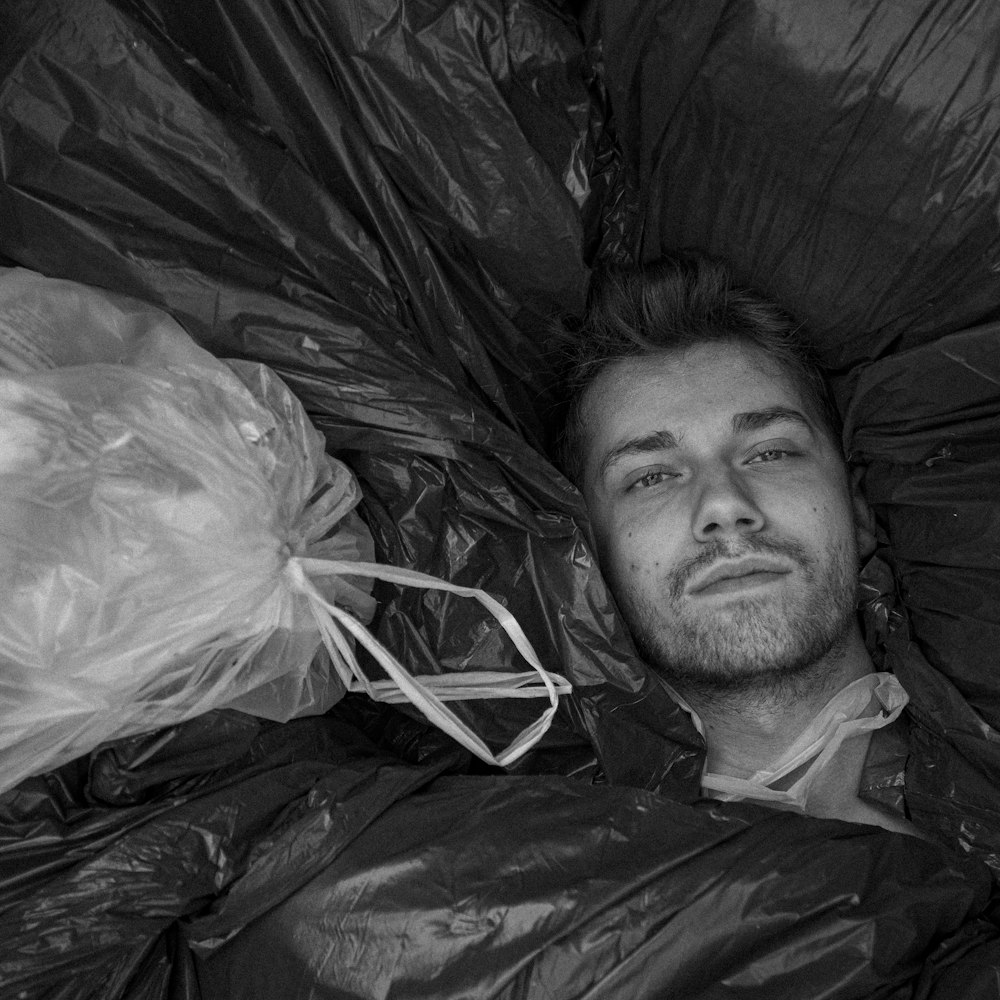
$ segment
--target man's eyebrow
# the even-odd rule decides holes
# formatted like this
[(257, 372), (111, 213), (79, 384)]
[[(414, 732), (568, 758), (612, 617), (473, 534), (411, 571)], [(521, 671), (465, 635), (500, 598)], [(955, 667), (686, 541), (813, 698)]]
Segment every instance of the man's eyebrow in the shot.
[[(609, 469), (622, 458), (674, 449), (678, 446), (678, 438), (668, 430), (659, 430), (620, 442), (603, 455), (597, 467), (597, 477), (599, 481), (604, 479)], [(737, 413), (732, 416), (733, 433), (742, 434), (761, 430), (776, 422), (789, 421), (799, 423), (813, 434), (815, 425), (801, 411), (790, 407), (776, 405), (759, 410)]]
[(778, 405), (754, 411), (737, 413), (733, 415), (732, 422), (734, 433), (738, 434), (749, 433), (761, 430), (776, 422), (789, 421), (799, 423), (813, 433), (815, 425), (799, 410), (789, 407)]
[(676, 448), (678, 442), (674, 434), (666, 430), (660, 430), (620, 442), (603, 455), (597, 469), (597, 477), (599, 481), (604, 479), (609, 468), (615, 463), (626, 456), (639, 455)]

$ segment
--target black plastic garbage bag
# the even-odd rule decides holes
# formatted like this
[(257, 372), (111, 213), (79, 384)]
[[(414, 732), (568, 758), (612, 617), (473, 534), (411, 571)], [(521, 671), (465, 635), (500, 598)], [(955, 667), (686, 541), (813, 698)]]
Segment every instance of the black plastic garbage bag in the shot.
[(121, 742), (93, 755), (88, 767), (69, 765), (0, 799), (0, 932), (0, 979), (7, 997), (169, 998), (175, 1000), (365, 996), (455, 997), (728, 997), (733, 996), (994, 998), (1000, 931), (991, 918), (993, 883), (985, 866), (900, 834), (736, 804), (712, 808), (683, 806), (651, 793), (548, 776), (443, 776), (463, 761), (445, 748), (418, 766), (386, 754), (341, 718), (332, 715), (279, 725), (228, 712), (215, 712), (158, 734)]
[[(442, 777), (416, 794), (396, 801), (303, 889), (222, 946), (210, 950), (229, 926), (225, 919), (194, 920), (188, 932), (200, 985), (206, 996), (245, 1000), (363, 997), (620, 998), (838, 997), (995, 997), (1000, 941), (991, 920), (975, 919), (990, 890), (986, 871), (909, 838), (747, 806), (726, 813), (687, 807), (635, 789), (585, 786), (568, 779)], [(504, 833), (484, 840), (483, 827)]]
[(247, 921), (308, 881), (394, 799), (426, 783), (453, 760), (446, 753), (417, 769), (379, 751), (353, 727), (324, 718), (303, 719), (282, 725), (261, 722), (235, 712), (221, 710), (157, 734), (112, 744), (81, 766), (68, 765), (46, 777), (29, 779), (16, 791), (0, 796), (0, 992), (5, 997), (97, 998), (200, 997), (198, 990), (183, 987), (188, 950), (177, 938), (179, 924), (221, 896)]
[(959, 0), (863, 0), (851, 3), (822, 0), (598, 0), (588, 5), (587, 37), (602, 46), (605, 77), (625, 158), (636, 219), (630, 234), (635, 255), (647, 260), (678, 246), (694, 245), (730, 258), (742, 279), (768, 292), (808, 323), (830, 364), (842, 370), (994, 317), (1000, 304), (996, 270), (1000, 255), (997, 74), (995, 58), (1000, 12), (994, 4)]

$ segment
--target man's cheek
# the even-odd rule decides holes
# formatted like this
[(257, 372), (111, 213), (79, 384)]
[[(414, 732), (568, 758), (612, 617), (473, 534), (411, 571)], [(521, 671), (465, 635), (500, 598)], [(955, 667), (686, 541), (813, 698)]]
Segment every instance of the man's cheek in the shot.
[(616, 544), (609, 545), (608, 549), (601, 557), (601, 564), (614, 590), (620, 591), (624, 588), (636, 589), (648, 575), (648, 569), (645, 565), (641, 553), (641, 546), (632, 546), (631, 539), (619, 537)]
[(627, 587), (634, 593), (658, 604), (662, 603), (670, 590), (671, 578), (663, 557), (646, 546), (633, 550), (619, 561), (617, 574), (619, 585)]

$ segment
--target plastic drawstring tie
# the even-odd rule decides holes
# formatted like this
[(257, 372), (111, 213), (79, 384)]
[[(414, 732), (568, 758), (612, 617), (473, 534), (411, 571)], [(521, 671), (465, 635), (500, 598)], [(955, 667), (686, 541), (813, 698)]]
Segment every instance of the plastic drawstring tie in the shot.
[[(375, 701), (395, 704), (409, 702), (429, 720), (484, 762), (502, 767), (516, 761), (536, 744), (548, 730), (558, 706), (558, 697), (573, 690), (564, 676), (546, 671), (515, 617), (500, 603), (481, 589), (455, 585), (416, 571), (374, 563), (294, 557), (286, 563), (285, 574), (293, 590), (306, 596), (324, 644), (348, 693), (364, 692)], [(493, 615), (533, 670), (518, 674), (484, 671), (416, 677), (351, 614), (326, 600), (311, 578), (332, 575), (364, 577), (402, 585), (444, 591), (475, 599)], [(445, 701), (487, 698), (530, 698), (547, 697), (550, 705), (501, 752), (494, 755), (482, 740), (446, 706)], [(345, 632), (366, 648), (388, 675), (388, 680), (370, 680), (360, 666)]]
[[(707, 772), (702, 775), (702, 786), (724, 802), (746, 798), (785, 804), (804, 811), (813, 786), (847, 739), (888, 726), (899, 716), (909, 699), (897, 678), (889, 672), (876, 672), (855, 680), (831, 698), (780, 759), (771, 766), (745, 779)], [(777, 789), (770, 786), (808, 762), (807, 770), (786, 789)], [(869, 714), (873, 699), (878, 704), (874, 713)]]

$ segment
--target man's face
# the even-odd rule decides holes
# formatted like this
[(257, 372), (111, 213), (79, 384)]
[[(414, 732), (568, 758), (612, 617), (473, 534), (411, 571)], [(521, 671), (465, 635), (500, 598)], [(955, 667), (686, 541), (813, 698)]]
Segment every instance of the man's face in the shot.
[(683, 689), (685, 680), (704, 689), (735, 691), (758, 686), (761, 681), (790, 678), (843, 646), (854, 619), (858, 556), (854, 507), (841, 454), (785, 375), (756, 348), (730, 343), (709, 343), (685, 350), (610, 364), (586, 391), (582, 407), (586, 460), (583, 490), (592, 520), (602, 566), (640, 648)]

